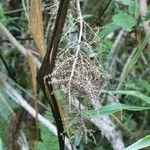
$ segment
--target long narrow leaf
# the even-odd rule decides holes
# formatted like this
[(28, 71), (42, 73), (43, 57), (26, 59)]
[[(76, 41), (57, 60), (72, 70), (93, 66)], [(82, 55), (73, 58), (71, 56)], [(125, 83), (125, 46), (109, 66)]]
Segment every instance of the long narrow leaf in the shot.
[(137, 91), (129, 91), (120, 90), (116, 91), (105, 91), (103, 92), (110, 93), (119, 94), (123, 94), (137, 97), (141, 100), (149, 104), (150, 104), (150, 97), (147, 96)]
[(128, 65), (124, 70), (121, 77), (121, 78), (122, 83), (124, 79), (125, 81), (125, 79), (128, 74), (130, 70), (137, 61), (142, 52), (146, 46), (148, 42), (150, 37), (150, 33), (148, 33), (145, 38), (143, 42), (140, 47), (139, 47), (137, 51), (132, 58)]
[(126, 150), (138, 150), (143, 148), (150, 147), (150, 135), (149, 135), (145, 137), (136, 142), (125, 149)]
[(30, 10), (29, 25), (30, 30), (34, 39), (36, 45), (39, 51), (41, 57), (44, 58), (45, 52), (44, 40), (43, 25), (42, 9), (42, 0), (31, 0)]
[(0, 150), (3, 150), (3, 143), (0, 137)]
[(112, 113), (118, 112), (122, 110), (137, 111), (146, 110), (150, 110), (150, 107), (139, 106), (135, 106), (129, 105), (118, 103), (112, 103), (110, 104), (109, 104), (103, 107), (98, 110), (90, 110), (83, 113), (83, 115), (87, 116), (85, 115), (89, 114), (88, 115), (90, 114), (92, 116), (100, 115), (104, 116), (114, 114)]

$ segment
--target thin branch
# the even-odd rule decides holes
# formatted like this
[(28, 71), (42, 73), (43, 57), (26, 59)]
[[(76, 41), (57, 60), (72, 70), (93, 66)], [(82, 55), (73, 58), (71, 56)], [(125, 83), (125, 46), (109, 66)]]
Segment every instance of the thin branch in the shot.
[(101, 18), (104, 14), (110, 5), (110, 4), (112, 0), (109, 0), (106, 5), (103, 11), (101, 11), (103, 12), (98, 15), (100, 20)]
[[(27, 7), (23, 8), (24, 7), (16, 9), (4, 12), (4, 15), (14, 14), (13, 13), (24, 11), (22, 10), (26, 9), (29, 13), (29, 9), (28, 11), (29, 7), (29, 1), (28, 3), (29, 0), (26, 1), (28, 2), (26, 2), (28, 7), (27, 9)], [(48, 9), (46, 8), (50, 9), (54, 7), (54, 5), (50, 6), (50, 4), (46, 4), (42, 7), (42, 11), (44, 11), (44, 9)], [(56, 3), (55, 5), (57, 5)]]
[(131, 61), (131, 60), (136, 52), (137, 50), (137, 48), (134, 48), (132, 52), (129, 56), (123, 68), (122, 72), (120, 76), (120, 80), (121, 80), (119, 84), (118, 85), (117, 89), (118, 91), (121, 87), (123, 81), (123, 77), (126, 69), (127, 69), (128, 66)]
[(111, 60), (108, 61), (108, 66), (111, 70), (112, 72), (112, 69), (115, 65), (117, 56), (120, 49), (124, 42), (125, 38), (125, 37), (127, 34), (125, 31), (121, 30), (120, 31), (114, 42), (110, 51), (110, 55), (109, 53)]
[[(29, 51), (16, 40), (14, 36), (10, 33), (6, 27), (0, 22), (0, 30), (9, 40), (25, 57), (28, 57), (27, 53), (30, 53), (30, 51)], [(38, 67), (39, 68), (40, 67), (40, 63), (36, 57), (34, 57), (34, 60)]]
[(80, 43), (81, 45), (81, 41), (83, 30), (83, 20), (80, 4), (80, 0), (77, 0), (76, 6), (77, 4), (77, 9), (79, 21), (79, 25), (80, 27), (78, 40), (76, 54), (75, 55), (75, 59), (74, 60), (72, 69), (69, 81), (69, 106), (71, 106), (71, 101), (72, 103), (71, 96), (71, 82), (75, 71), (76, 63), (77, 65), (78, 55), (81, 47)]
[(26, 0), (22, 0), (22, 3), (23, 9), (25, 13), (25, 15), (28, 21), (29, 21), (29, 12), (28, 9), (29, 11), (29, 6), (26, 6), (25, 1)]

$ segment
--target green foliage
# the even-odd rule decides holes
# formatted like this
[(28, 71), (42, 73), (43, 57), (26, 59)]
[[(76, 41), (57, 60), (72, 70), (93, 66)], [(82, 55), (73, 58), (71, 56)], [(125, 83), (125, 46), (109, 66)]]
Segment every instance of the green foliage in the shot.
[(132, 27), (135, 26), (136, 22), (134, 18), (122, 12), (119, 12), (119, 13), (113, 16), (113, 22), (105, 26), (103, 30), (101, 31), (100, 36), (103, 37), (104, 37), (110, 33), (118, 29), (122, 28), (124, 30), (129, 32), (130, 30), (131, 32)]
[(150, 147), (150, 135), (147, 136), (141, 139), (133, 144), (126, 148), (124, 149), (127, 150), (138, 150), (143, 148)]
[(124, 30), (127, 31), (131, 31), (131, 29), (136, 23), (135, 19), (132, 17), (126, 14), (126, 13), (121, 12), (113, 16), (113, 20), (114, 24), (118, 25), (120, 27)]
[(108, 93), (120, 94), (124, 94), (137, 97), (142, 101), (147, 103), (150, 104), (150, 97), (147, 96), (139, 92), (135, 91), (129, 91), (120, 90), (116, 91), (104, 91)]
[(139, 87), (141, 89), (149, 94), (150, 94), (150, 83), (148, 81), (144, 80), (140, 80), (136, 81), (136, 83)]
[(110, 33), (120, 28), (119, 27), (116, 23), (111, 23), (107, 25), (106, 25), (100, 33), (100, 37), (104, 37)]
[(142, 19), (146, 20), (150, 20), (150, 5), (148, 6), (147, 15), (142, 17), (144, 18)]
[(0, 140), (0, 150), (3, 150), (3, 143), (1, 137)]
[(18, 17), (8, 18), (4, 16), (1, 20), (1, 21), (4, 25), (8, 27), (9, 31), (19, 31), (19, 29), (17, 27), (10, 25), (10, 23), (19, 19)]
[(128, 6), (132, 5), (133, 1), (129, 0), (124, 0), (123, 3), (123, 4)]
[(0, 92), (4, 97), (5, 99), (3, 100), (6, 100), (6, 103), (1, 100), (0, 101), (0, 113), (1, 111), (0, 116), (0, 136), (2, 140), (3, 141), (5, 142), (3, 144), (6, 146), (5, 144), (7, 136), (7, 129), (12, 113), (10, 110), (11, 109), (16, 109), (18, 106), (12, 101), (11, 101), (3, 88), (0, 88)]
[[(57, 150), (59, 149), (59, 145), (57, 137), (52, 134), (45, 126), (41, 124), (40, 126), (41, 138), (41, 142), (36, 143), (35, 147), (36, 149), (37, 150)], [(52, 121), (52, 114), (48, 113), (46, 114), (46, 118)]]
[(124, 70), (122, 74), (122, 80), (121, 78), (122, 82), (126, 77), (128, 74), (130, 70), (135, 64), (140, 56), (142, 52), (146, 46), (150, 38), (150, 31), (146, 36), (143, 42), (139, 47), (135, 54), (134, 55), (131, 59), (130, 61)]
[(20, 30), (16, 27), (9, 24), (14, 21), (19, 20), (19, 18), (17, 17), (11, 17), (13, 18), (5, 16), (4, 13), (3, 8), (1, 2), (0, 5), (0, 20), (4, 25), (8, 27), (9, 31), (18, 31)]
[(130, 32), (132, 29), (136, 24), (136, 19), (138, 15), (139, 10), (138, 6), (138, 2), (135, 0), (136, 1), (126, 0), (122, 2), (124, 3), (123, 4), (127, 6), (128, 8), (128, 10), (129, 14), (126, 13), (120, 10), (118, 6), (118, 12), (114, 15), (113, 15), (112, 19), (112, 23), (107, 24), (101, 32), (100, 35), (102, 37), (104, 37), (110, 33), (115, 31), (121, 28), (122, 29), (128, 32)]
[[(96, 132), (95, 131), (94, 136), (99, 144), (95, 146), (89, 139), (90, 143), (86, 145), (83, 137), (82, 141), (79, 133), (74, 133), (76, 128), (72, 127), (72, 119), (76, 124), (76, 120), (80, 123), (82, 116), (85, 117), (87, 127), (96, 131), (94, 126), (86, 120), (86, 118), (100, 115), (101, 116), (113, 115), (112, 119), (116, 118), (120, 120), (120, 111), (126, 112), (122, 114), (122, 120), (117, 125), (123, 136), (125, 146), (126, 145), (130, 145), (132, 138), (136, 139), (135, 134), (130, 133), (139, 131), (142, 132), (139, 137), (145, 137), (144, 131), (149, 130), (149, 122), (148, 118), (150, 114), (150, 82), (150, 71), (149, 66), (150, 62), (149, 55), (149, 51), (144, 50), (147, 45), (150, 35), (145, 36), (145, 34), (142, 26), (144, 21), (150, 19), (150, 6), (148, 6), (147, 15), (142, 17), (142, 19), (139, 18), (139, 11), (138, 0), (123, 0), (122, 2), (112, 1), (105, 12), (101, 15), (108, 2), (101, 0), (96, 0), (90, 1), (85, 2), (87, 3), (82, 2), (82, 12), (84, 21), (85, 21), (81, 45), (81, 52), (90, 59), (92, 60), (90, 65), (92, 65), (96, 59), (90, 56), (92, 50), (96, 54), (94, 57), (98, 58), (99, 54), (103, 54), (101, 58), (101, 62), (97, 61), (96, 65), (101, 67), (104, 64), (110, 64), (107, 62), (113, 62), (111, 66), (113, 71), (110, 78), (106, 77), (103, 79), (104, 89), (111, 89), (115, 90), (119, 82), (121, 82), (124, 90), (114, 91), (103, 91), (103, 87), (99, 90), (104, 92), (99, 96), (99, 100), (103, 99), (103, 104), (107, 103), (107, 94), (114, 94), (118, 96), (118, 100), (122, 103), (108, 103), (98, 110), (94, 110), (90, 104), (90, 101), (88, 104), (83, 92), (77, 97), (80, 101), (88, 110), (86, 110), (78, 116), (76, 116), (76, 112), (81, 110), (75, 109), (73, 114), (64, 116), (69, 120), (69, 130), (72, 136), (74, 136), (73, 143), (76, 146), (81, 150), (87, 149), (100, 150), (111, 150), (110, 145), (106, 139)], [(34, 45), (28, 30), (28, 22), (23, 12), (15, 12), (15, 14), (5, 15), (7, 11), (14, 10), (13, 6), (16, 2), (11, 1), (6, 4), (4, 0), (0, 4), (0, 21), (13, 33), (19, 32), (19, 36), (16, 37), (22, 45), (34, 51), (35, 50)], [(33, 92), (27, 63), (28, 62), (20, 52), (16, 52), (12, 45), (7, 42), (2, 43), (8, 38), (1, 36), (0, 41), (0, 48), (3, 49), (2, 53), (8, 64), (8, 66), (21, 86), (29, 92)], [(63, 30), (64, 35), (59, 46), (59, 51), (66, 51), (60, 56), (63, 63), (66, 54), (69, 59), (74, 59), (73, 53), (76, 51), (76, 45), (80, 27), (78, 23), (77, 15), (75, 11), (75, 7), (69, 7), (70, 11), (68, 13), (66, 24)], [(46, 127), (40, 124), (40, 141), (33, 141), (32, 137), (33, 133), (35, 138), (35, 128), (30, 130), (30, 125), (25, 125), (30, 123), (30, 119), (22, 122), (21, 129), (23, 129), (27, 137), (31, 149), (40, 150), (55, 150), (59, 149), (58, 138), (53, 135)], [(7, 128), (12, 114), (6, 105), (0, 101), (0, 149), (6, 149), (6, 140)], [(45, 6), (43, 11), (44, 27), (44, 33), (48, 32), (47, 43), (45, 46), (48, 47), (54, 25), (54, 21), (56, 17), (56, 11), (53, 1), (49, 2), (50, 6), (54, 7), (49, 14), (47, 11), (48, 6), (45, 12)], [(146, 136), (146, 137), (138, 141), (124, 150), (134, 150), (144, 148), (150, 146), (150, 136)], [(63, 109), (68, 107), (67, 96), (62, 94), (59, 87), (56, 82), (56, 89), (55, 93)], [(0, 87), (0, 91), (11, 108), (13, 110), (18, 109), (17, 105), (13, 103), (4, 90)], [(118, 34), (119, 30), (124, 30), (126, 34), (121, 37), (120, 41), (124, 41), (121, 45), (119, 42), (115, 48), (114, 42)], [(131, 54), (131, 50), (138, 46), (139, 47), (131, 59), (126, 68), (125, 68), (126, 62)], [(45, 117), (53, 123), (53, 117), (50, 113), (46, 113)], [(66, 81), (62, 84), (65, 92), (69, 88), (65, 85), (67, 81), (62, 78), (60, 82)], [(122, 123), (125, 128), (129, 128), (130, 132), (125, 132), (120, 125)], [(39, 101), (43, 97), (40, 90)], [(25, 98), (30, 99), (27, 95), (23, 94)], [(113, 46), (114, 50), (114, 55), (111, 51)], [(143, 43), (138, 42), (142, 39), (144, 39)], [(69, 61), (70, 66), (72, 66), (72, 61)], [(122, 68), (126, 69), (124, 71), (122, 75)], [(28, 128), (28, 131), (24, 129), (24, 126)], [(17, 90), (21, 95), (22, 93), (18, 89)], [(34, 52), (34, 56), (39, 57)], [(63, 71), (68, 72), (68, 68)], [(94, 83), (98, 82), (98, 77)], [(93, 88), (95, 98), (96, 93)], [(82, 77), (78, 72), (79, 78)], [(76, 86), (77, 90), (81, 87)], [(88, 72), (89, 66), (85, 72)], [(78, 145), (80, 140), (82, 144)], [(67, 54), (67, 50), (71, 52)], [(85, 59), (83, 56), (83, 64)], [(93, 74), (91, 78), (97, 74)], [(47, 5), (44, 1), (44, 6)], [(49, 20), (49, 15), (52, 18)], [(76, 76), (76, 71), (73, 75)], [(106, 36), (110, 34), (112, 36)], [(58, 54), (58, 60), (60, 59)], [(75, 68), (78, 67), (78, 63)], [(126, 78), (126, 82), (122, 82), (125, 80)], [(71, 87), (71, 93), (73, 88)]]
[(122, 110), (137, 111), (146, 110), (150, 110), (150, 107), (139, 106), (135, 106), (129, 105), (118, 103), (110, 103), (103, 107), (98, 110), (91, 110), (87, 111), (82, 115), (87, 115), (87, 114), (92, 116), (99, 115), (105, 116), (106, 115), (110, 115), (116, 112), (118, 112)]
[(124, 5), (128, 6), (128, 8), (129, 14), (133, 15), (135, 17), (139, 16), (138, 15), (139, 9), (137, 0), (132, 1), (130, 0), (124, 0), (123, 3)]
[(4, 12), (3, 11), (2, 4), (0, 2), (0, 19), (4, 18)]

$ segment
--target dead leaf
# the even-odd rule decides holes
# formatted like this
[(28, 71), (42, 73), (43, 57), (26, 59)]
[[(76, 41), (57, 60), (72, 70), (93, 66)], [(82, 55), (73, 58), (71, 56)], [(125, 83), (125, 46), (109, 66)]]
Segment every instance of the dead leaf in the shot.
[(30, 8), (29, 21), (29, 28), (31, 32), (34, 39), (36, 45), (39, 51), (41, 57), (44, 58), (45, 54), (44, 38), (43, 28), (43, 24), (42, 9), (42, 0), (31, 0)]

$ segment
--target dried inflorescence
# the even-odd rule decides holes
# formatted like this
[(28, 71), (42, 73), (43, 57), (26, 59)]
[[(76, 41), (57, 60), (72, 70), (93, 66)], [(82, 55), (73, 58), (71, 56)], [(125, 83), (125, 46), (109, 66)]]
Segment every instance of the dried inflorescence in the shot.
[(103, 79), (105, 75), (100, 62), (98, 60), (96, 56), (91, 59), (85, 53), (81, 51), (79, 52), (77, 61), (74, 72), (72, 78), (70, 78), (71, 75), (75, 57), (75, 51), (71, 49), (70, 49), (63, 55), (63, 59), (61, 59), (58, 55), (58, 57), (55, 68), (53, 72), (49, 77), (50, 77), (49, 83), (52, 83), (55, 92), (59, 91), (63, 97), (63, 100), (60, 102), (62, 107), (65, 114), (65, 116), (69, 123), (69, 127), (73, 128), (73, 126), (76, 131), (76, 134), (80, 132), (80, 136), (85, 138), (86, 139), (88, 138), (87, 137), (91, 136), (94, 142), (95, 143), (96, 143), (95, 139), (93, 135), (93, 131), (87, 129), (84, 123), (85, 117), (81, 115), (83, 111), (84, 110), (80, 108), (80, 103), (78, 107), (74, 107), (74, 100), (77, 99), (85, 108), (85, 110), (91, 109), (94, 102), (95, 104), (99, 98), (100, 90), (104, 88), (104, 84), (102, 79)]
[[(85, 141), (88, 142), (88, 137), (92, 137), (95, 144), (96, 142), (93, 134), (93, 130), (86, 128), (85, 121), (87, 118), (83, 115), (83, 112), (89, 109), (94, 108), (99, 108), (94, 106), (98, 105), (97, 104), (97, 100), (99, 103), (99, 98), (100, 92), (106, 84), (106, 79), (104, 83), (103, 80), (106, 75), (101, 64), (101, 53), (94, 52), (93, 49), (99, 47), (100, 50), (102, 45), (101, 39), (98, 36), (99, 29), (92, 30), (89, 25), (82, 20), (81, 11), (76, 20), (70, 13), (70, 15), (67, 24), (67, 28), (63, 30), (65, 30), (63, 38), (62, 37), (60, 47), (57, 57), (54, 70), (52, 74), (49, 75), (45, 78), (49, 78), (49, 84), (52, 84), (55, 94), (62, 98), (58, 98), (62, 108), (65, 114), (65, 117), (68, 123), (68, 127), (75, 130), (75, 132), (80, 138), (85, 137)], [(91, 31), (88, 31), (88, 36), (85, 32), (86, 27)], [(84, 29), (80, 27), (85, 23)], [(75, 101), (79, 101), (78, 105)]]

